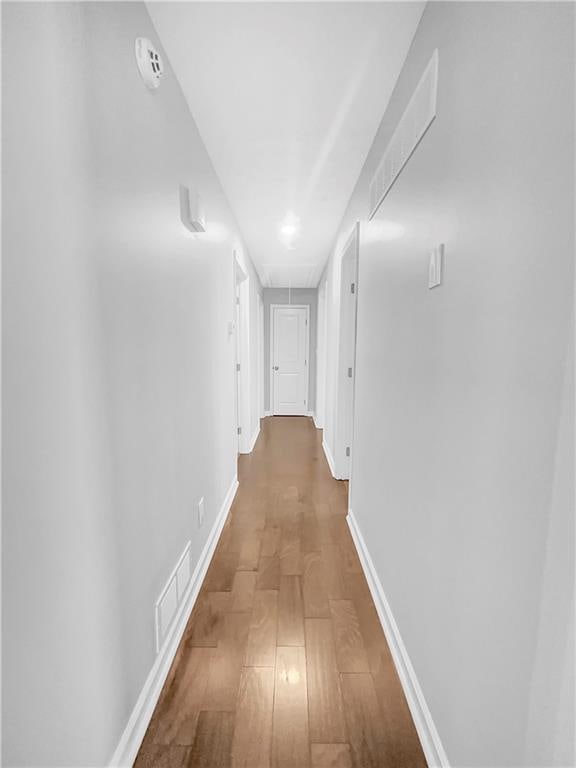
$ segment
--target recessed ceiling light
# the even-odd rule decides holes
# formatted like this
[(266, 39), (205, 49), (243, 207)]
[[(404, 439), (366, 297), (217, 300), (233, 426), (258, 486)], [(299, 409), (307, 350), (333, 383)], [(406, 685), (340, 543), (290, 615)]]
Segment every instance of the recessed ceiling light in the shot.
[(291, 212), (289, 212), (279, 226), (279, 235), (280, 239), (287, 248), (293, 249), (294, 245), (294, 240), (298, 235), (300, 228), (300, 222), (298, 217)]
[(282, 234), (286, 236), (291, 236), (296, 234), (297, 230), (297, 228), (295, 224), (291, 224), (287, 223), (287, 224), (282, 225), (280, 229), (281, 233)]

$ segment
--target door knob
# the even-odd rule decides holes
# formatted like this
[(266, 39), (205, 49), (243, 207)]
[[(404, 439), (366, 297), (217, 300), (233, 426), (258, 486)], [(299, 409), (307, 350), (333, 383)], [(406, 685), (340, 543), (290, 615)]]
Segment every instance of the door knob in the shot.
[(278, 371), (279, 370), (279, 366), (275, 366), (273, 367), (275, 371)]

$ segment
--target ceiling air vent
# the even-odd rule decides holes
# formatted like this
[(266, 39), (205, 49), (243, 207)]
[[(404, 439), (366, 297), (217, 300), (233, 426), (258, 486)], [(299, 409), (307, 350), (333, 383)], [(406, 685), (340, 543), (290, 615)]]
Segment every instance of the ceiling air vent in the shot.
[(438, 50), (435, 50), (396, 128), (370, 184), (369, 191), (369, 218), (372, 218), (406, 163), (436, 116), (437, 85), (438, 77)]

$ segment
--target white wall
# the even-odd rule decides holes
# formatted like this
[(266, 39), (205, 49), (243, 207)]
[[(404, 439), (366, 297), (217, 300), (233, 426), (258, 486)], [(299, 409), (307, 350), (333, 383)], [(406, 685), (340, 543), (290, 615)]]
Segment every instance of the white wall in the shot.
[[(326, 438), (333, 438), (335, 359), (338, 327), (339, 253), (357, 218), (363, 223), (360, 256), (355, 440), (351, 503), (452, 766), (547, 766), (573, 764), (574, 706), (571, 638), (574, 567), (573, 530), (573, 380), (569, 378), (574, 274), (574, 73), (574, 6), (556, 3), (428, 3), (389, 106), (352, 197), (325, 275), (329, 300), (329, 360)], [(371, 226), (366, 224), (369, 179), (434, 48), (439, 49), (438, 117), (400, 176)], [(442, 241), (447, 245), (445, 284), (437, 290), (427, 291), (428, 250)], [(402, 239), (386, 240), (387, 221), (404, 227)]]
[(101, 373), (97, 303), (97, 278), (85, 235), (91, 230), (94, 206), (90, 180), (92, 160), (83, 51), (85, 10), (76, 5), (3, 5), (3, 197), (3, 504), (2, 685), (3, 764), (9, 766), (101, 765), (109, 754), (127, 705), (120, 640), (121, 603), (115, 590), (119, 577), (110, 489), (111, 468), (107, 460), (108, 433), (103, 402), (105, 388)]
[(572, 332), (568, 342), (568, 352), (563, 373), (563, 386), (549, 511), (545, 536), (545, 557), (539, 592), (540, 605), (537, 638), (530, 693), (530, 703), (526, 739), (526, 763), (533, 765), (551, 765), (568, 766), (574, 764), (575, 671), (574, 666), (575, 647), (574, 640), (574, 447), (574, 344), (572, 319)]
[[(3, 760), (9, 766), (102, 766), (108, 763), (154, 659), (154, 602), (188, 539), (197, 559), (236, 472), (233, 339), (228, 336), (228, 322), (233, 320), (232, 250), (236, 247), (253, 280), (253, 291), (260, 290), (225, 197), (168, 62), (160, 91), (150, 94), (141, 83), (134, 60), (134, 38), (144, 34), (159, 43), (144, 5), (137, 3), (3, 3), (3, 254), (4, 260), (3, 423)], [(178, 186), (181, 182), (197, 187), (205, 202), (210, 228), (205, 236), (191, 236), (179, 223)], [(207, 504), (204, 528), (196, 529), (196, 503), (203, 494)]]
[(290, 289), (286, 288), (263, 288), (264, 312), (264, 402), (266, 411), (271, 411), (270, 394), (270, 373), (271, 369), (270, 352), (270, 308), (272, 304), (295, 304), (308, 305), (310, 314), (309, 343), (309, 385), (308, 410), (314, 412), (316, 400), (317, 354), (317, 289), (299, 288)]

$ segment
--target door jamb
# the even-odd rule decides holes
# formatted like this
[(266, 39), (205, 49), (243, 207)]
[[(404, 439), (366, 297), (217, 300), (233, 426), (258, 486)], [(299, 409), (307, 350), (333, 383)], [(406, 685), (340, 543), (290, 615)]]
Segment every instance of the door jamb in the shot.
[(323, 429), (325, 424), (326, 404), (326, 378), (327, 356), (326, 352), (327, 346), (327, 282), (325, 281), (318, 286), (317, 303), (317, 329), (316, 380), (315, 426), (319, 429)]
[(265, 408), (264, 407), (264, 318), (264, 306), (262, 296), (257, 292), (257, 329), (258, 351), (258, 418), (260, 419), (264, 417)]

